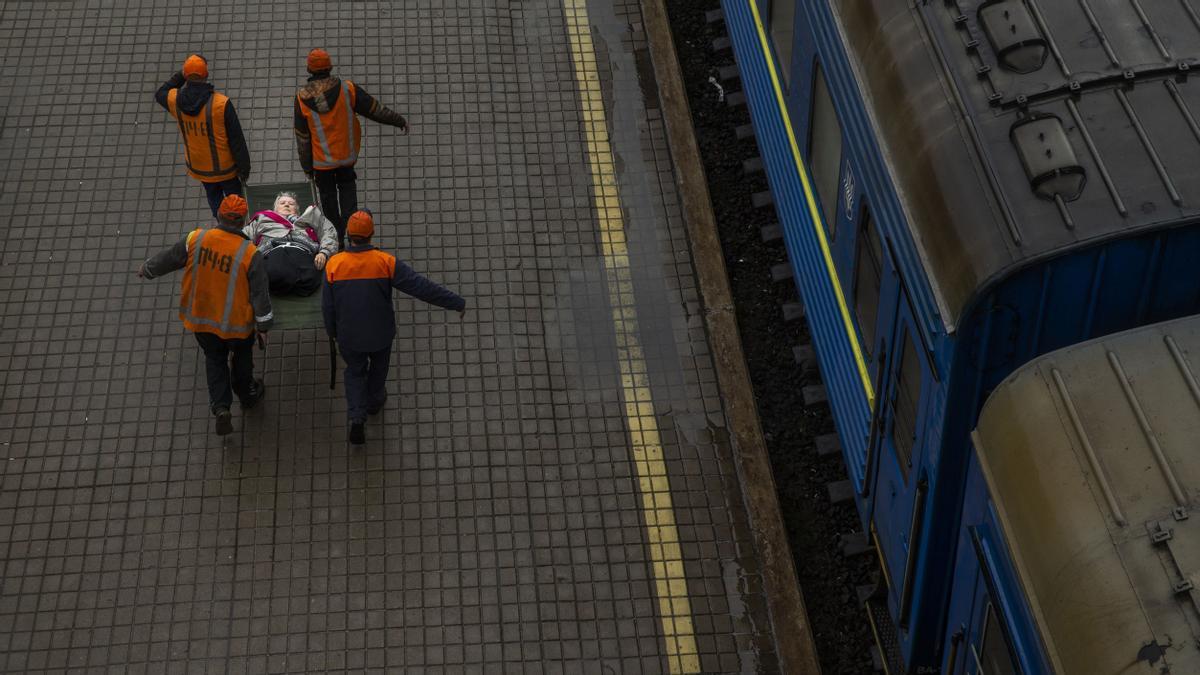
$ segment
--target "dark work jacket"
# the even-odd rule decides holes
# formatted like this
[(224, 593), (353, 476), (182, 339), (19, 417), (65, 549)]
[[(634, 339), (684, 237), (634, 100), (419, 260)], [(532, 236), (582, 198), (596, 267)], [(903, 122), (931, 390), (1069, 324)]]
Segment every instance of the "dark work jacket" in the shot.
[[(180, 72), (177, 72), (155, 92), (155, 101), (169, 112), (168, 95), (171, 89), (179, 89), (176, 102), (179, 110), (189, 115), (195, 115), (203, 108), (212, 94), (214, 89), (210, 83), (193, 81), (188, 82)], [(227, 103), (224, 113), (225, 129), (230, 151), (236, 164), (239, 176), (245, 179), (251, 174), (250, 154), (231, 98)]]
[(326, 264), (322, 300), (324, 323), (327, 333), (336, 338), (342, 351), (375, 352), (388, 349), (396, 333), (392, 293), (394, 288), (422, 301), (447, 309), (459, 311), (465, 308), (465, 300), (457, 294), (417, 273), (404, 262), (370, 245), (360, 246), (351, 245), (347, 250), (335, 254)]

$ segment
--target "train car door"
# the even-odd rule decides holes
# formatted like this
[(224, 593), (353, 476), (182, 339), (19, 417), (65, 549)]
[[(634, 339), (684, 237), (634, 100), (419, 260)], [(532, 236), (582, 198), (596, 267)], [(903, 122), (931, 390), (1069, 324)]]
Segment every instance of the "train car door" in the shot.
[(1003, 543), (989, 509), (982, 523), (966, 527), (964, 532), (972, 550), (959, 557), (962, 562), (955, 573), (973, 581), (973, 597), (967, 621), (952, 639), (947, 656), (948, 671), (952, 675), (1044, 675), (1050, 673), (1041, 656), (1040, 644), (1027, 620), (1019, 594), (1012, 591), (1020, 587), (1007, 571)]
[(978, 588), (975, 604), (978, 609), (969, 630), (968, 636), (960, 643), (951, 647), (958, 651), (956, 659), (960, 667), (954, 672), (966, 675), (1022, 675), (1014, 658), (1012, 648), (1001, 621), (997, 605), (992, 600), (982, 583)]
[(890, 256), (886, 252), (878, 227), (866, 205), (860, 208), (854, 241), (853, 262), (853, 277), (851, 296), (863, 353), (874, 388), (878, 390), (882, 381), (881, 367), (888, 359), (888, 353), (896, 320), (896, 309), (899, 290), (899, 277)]
[(973, 449), (967, 470), (962, 520), (958, 534), (953, 571), (952, 592), (947, 605), (941, 671), (947, 675), (1048, 675), (1052, 672), (1044, 656), (1044, 650), (1014, 567), (979, 464), (977, 450)]
[(900, 627), (906, 626), (928, 486), (921, 460), (925, 433), (923, 407), (930, 380), (930, 364), (910, 306), (900, 291), (891, 343), (883, 369), (872, 427), (871, 445), (874, 467), (870, 521), (890, 593), (889, 603)]
[[(860, 205), (853, 241), (853, 273), (851, 277), (850, 296), (862, 355), (875, 395), (875, 410), (883, 398), (880, 392), (890, 357), (900, 287), (899, 276), (868, 205)], [(859, 471), (859, 483), (855, 485), (861, 495), (867, 495), (871, 488), (871, 459), (867, 456), (872, 451), (868, 450), (861, 456), (847, 456), (847, 464), (853, 463)], [(871, 423), (878, 423), (879, 417), (873, 409)]]

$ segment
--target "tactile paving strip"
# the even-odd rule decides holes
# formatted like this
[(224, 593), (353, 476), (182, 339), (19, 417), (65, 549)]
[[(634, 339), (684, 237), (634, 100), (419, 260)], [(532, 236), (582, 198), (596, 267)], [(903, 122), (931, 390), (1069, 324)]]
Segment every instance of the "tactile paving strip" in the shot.
[[(3, 672), (669, 672), (669, 662), (630, 436), (579, 93), (564, 8), (560, 2), (235, 2), (10, 2), (0, 4), (0, 113), (0, 209), (10, 217), (0, 247), (0, 451), (0, 652)], [(346, 447), (342, 391), (329, 392), (325, 337), (317, 331), (277, 332), (257, 362), (271, 387), (262, 408), (235, 418), (235, 436), (224, 446), (210, 429), (199, 350), (175, 317), (179, 277), (142, 282), (132, 275), (138, 263), (208, 218), (202, 189), (184, 175), (177, 129), (152, 94), (191, 50), (208, 56), (214, 85), (233, 99), (253, 153), (255, 182), (299, 180), (291, 124), (291, 96), (303, 77), (303, 55), (314, 45), (331, 50), (336, 70), (412, 120), (411, 136), (367, 121), (358, 192), (379, 223), (379, 244), (469, 298), (466, 319), (400, 298), (388, 408), (370, 423), (365, 451)], [(777, 670), (757, 567), (728, 443), (636, 2), (591, 2), (587, 8), (623, 212), (640, 345), (670, 487), (700, 671)]]

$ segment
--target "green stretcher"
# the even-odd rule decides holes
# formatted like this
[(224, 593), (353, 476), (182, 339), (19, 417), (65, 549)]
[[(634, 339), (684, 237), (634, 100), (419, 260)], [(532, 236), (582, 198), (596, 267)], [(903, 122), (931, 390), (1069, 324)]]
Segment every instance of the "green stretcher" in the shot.
[[(323, 319), (321, 309), (321, 291), (306, 297), (272, 295), (272, 305), (274, 316), (274, 328), (279, 329), (323, 328)], [(273, 208), (275, 196), (282, 192), (292, 192), (297, 195), (301, 210), (305, 209), (310, 204), (318, 203), (317, 196), (311, 182), (292, 182), (251, 185), (245, 186), (250, 215)]]
[[(306, 297), (272, 295), (272, 307), (275, 329), (307, 329), (312, 328), (323, 329), (324, 324), (321, 307), (321, 291)], [(246, 185), (245, 189), (250, 215), (273, 208), (275, 196), (282, 192), (292, 192), (296, 194), (302, 210), (307, 207), (304, 197), (309, 196), (308, 204), (319, 204), (315, 187), (311, 181), (299, 182)], [(330, 367), (330, 390), (334, 389), (336, 384), (337, 351), (334, 339), (330, 336), (329, 341)], [(260, 339), (259, 346), (261, 350), (265, 348)]]

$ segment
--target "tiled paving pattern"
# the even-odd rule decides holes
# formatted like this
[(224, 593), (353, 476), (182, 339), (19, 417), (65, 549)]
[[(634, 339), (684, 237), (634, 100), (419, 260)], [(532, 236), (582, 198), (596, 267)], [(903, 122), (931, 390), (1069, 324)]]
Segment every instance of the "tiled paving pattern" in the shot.
[[(0, 565), (0, 672), (201, 673), (348, 672), (662, 673), (670, 671), (617, 361), (617, 346), (564, 9), (559, 0), (379, 2), (27, 2), (7, 0), (0, 13), (0, 208), (7, 220), (0, 246)], [(178, 132), (151, 95), (191, 50), (207, 55), (215, 85), (234, 100), (251, 145), (256, 183), (297, 179), (290, 99), (310, 46), (326, 46), (343, 74), (410, 118), (414, 132), (406, 137), (367, 121), (359, 200), (382, 222), (379, 243), (469, 298), (466, 318), (400, 298), (389, 404), (369, 426), (365, 451), (346, 446), (342, 389), (330, 392), (324, 334), (314, 329), (272, 333), (263, 369), (270, 389), (263, 408), (235, 418), (235, 435), (224, 445), (210, 430), (199, 350), (174, 316), (179, 277), (140, 282), (132, 273), (142, 258), (174, 241), (208, 214), (202, 190), (182, 173)], [(777, 665), (701, 315), (636, 1), (598, 0), (586, 3), (619, 181), (642, 349), (670, 483), (700, 668), (704, 672), (775, 672)]]

